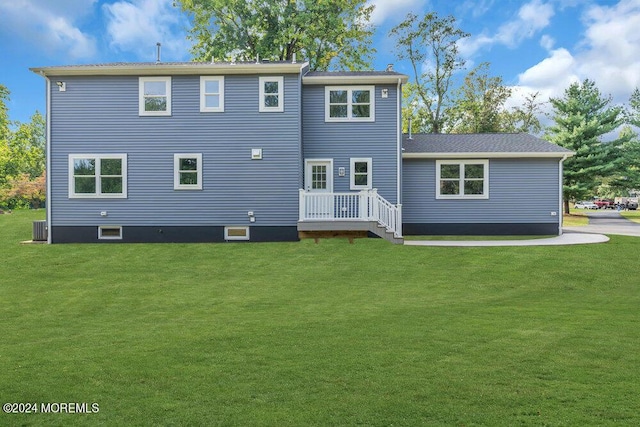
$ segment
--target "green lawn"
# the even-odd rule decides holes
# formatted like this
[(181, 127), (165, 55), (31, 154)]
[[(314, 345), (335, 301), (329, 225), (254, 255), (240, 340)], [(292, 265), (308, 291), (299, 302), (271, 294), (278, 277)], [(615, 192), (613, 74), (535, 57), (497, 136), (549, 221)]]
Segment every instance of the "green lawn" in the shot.
[(589, 220), (587, 216), (585, 210), (581, 209), (570, 208), (570, 214), (564, 214), (563, 219), (563, 226), (585, 226), (589, 224)]
[(0, 216), (0, 318), (3, 336), (0, 342), (0, 396), (3, 402), (97, 402), (98, 414), (0, 414), (0, 425), (108, 425), (351, 426), (482, 425), (615, 426), (640, 424), (640, 281), (637, 273), (640, 238), (613, 236), (607, 244), (573, 246), (454, 248), (395, 246), (381, 239), (331, 240), (252, 244), (148, 244), (22, 245), (17, 242), (31, 238), (31, 220), (43, 217), (42, 212), (19, 212)]

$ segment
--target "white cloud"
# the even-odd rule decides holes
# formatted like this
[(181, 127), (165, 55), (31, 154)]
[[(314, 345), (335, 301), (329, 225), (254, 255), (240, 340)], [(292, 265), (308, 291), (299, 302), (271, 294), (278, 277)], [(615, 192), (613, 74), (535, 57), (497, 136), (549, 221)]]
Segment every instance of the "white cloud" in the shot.
[(554, 38), (546, 34), (541, 37), (540, 42), (541, 48), (542, 46), (545, 50), (550, 51), (552, 50), (555, 44), (555, 40)]
[(520, 7), (517, 14), (514, 19), (500, 26), (494, 35), (488, 35), (486, 32), (461, 41), (460, 46), (460, 52), (465, 57), (472, 57), (476, 52), (485, 47), (489, 47), (495, 44), (499, 44), (514, 48), (524, 40), (532, 37), (541, 30), (545, 28), (549, 25), (554, 12), (553, 6), (549, 3), (545, 3), (541, 0), (533, 0)]
[(418, 15), (421, 15), (421, 11), (428, 10), (428, 1), (422, 0), (369, 0), (367, 4), (376, 6), (372, 14), (371, 20), (374, 25), (381, 25), (390, 20), (397, 24), (403, 20), (407, 13), (412, 11)]
[(478, 18), (490, 11), (494, 6), (495, 0), (466, 0), (456, 8), (457, 12), (456, 15), (464, 16), (470, 14), (474, 18)]
[(91, 11), (96, 0), (58, 0), (54, 2), (47, 0), (0, 0), (0, 15), (3, 21), (0, 31), (6, 31), (17, 41), (25, 43), (31, 48), (67, 57), (72, 60), (94, 57), (96, 51), (96, 42), (94, 38), (80, 29), (76, 22)]
[(564, 91), (571, 82), (581, 81), (587, 78), (595, 81), (603, 95), (611, 94), (617, 104), (626, 102), (634, 88), (640, 85), (640, 19), (640, 3), (636, 0), (622, 0), (611, 6), (593, 6), (587, 9), (582, 17), (585, 27), (584, 36), (573, 53), (566, 48), (551, 50), (548, 57), (519, 75), (518, 85), (534, 91), (542, 91), (546, 95), (556, 97), (562, 96)]
[(567, 80), (573, 81), (575, 77), (574, 71), (576, 67), (576, 61), (569, 51), (563, 48), (559, 48), (551, 52), (551, 56), (542, 61), (519, 75), (519, 83), (524, 86), (541, 87), (557, 86), (564, 87)]
[(163, 50), (162, 59), (167, 61), (176, 60), (185, 60), (189, 55), (189, 47), (184, 30), (188, 25), (187, 18), (174, 6), (172, 0), (124, 0), (102, 6), (107, 19), (107, 33), (111, 47), (121, 51), (134, 53), (142, 60), (156, 60), (156, 43), (161, 41)]

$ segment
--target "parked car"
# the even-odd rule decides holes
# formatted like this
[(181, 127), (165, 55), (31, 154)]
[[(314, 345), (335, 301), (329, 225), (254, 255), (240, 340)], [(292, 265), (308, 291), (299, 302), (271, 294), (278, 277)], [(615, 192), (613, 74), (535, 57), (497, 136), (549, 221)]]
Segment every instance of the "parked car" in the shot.
[(616, 208), (615, 204), (613, 200), (605, 199), (599, 199), (594, 202), (600, 209), (614, 209)]
[(576, 203), (575, 203), (574, 207), (577, 209), (598, 209), (598, 205), (595, 204), (595, 203), (587, 201), (580, 201)]

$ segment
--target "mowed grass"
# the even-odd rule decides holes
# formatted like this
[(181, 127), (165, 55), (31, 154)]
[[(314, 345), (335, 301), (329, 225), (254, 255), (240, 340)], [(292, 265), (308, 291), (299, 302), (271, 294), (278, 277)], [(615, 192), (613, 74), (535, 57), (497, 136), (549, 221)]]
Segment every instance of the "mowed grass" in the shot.
[(0, 398), (5, 402), (97, 402), (98, 414), (0, 414), (0, 425), (70, 425), (391, 426), (442, 425), (537, 426), (640, 425), (640, 281), (637, 270), (640, 238), (613, 236), (607, 244), (547, 247), (446, 248), (397, 246), (380, 239), (358, 239), (351, 245), (345, 239), (259, 244), (148, 244), (19, 245), (31, 237), (31, 220), (44, 217), (41, 212), (19, 212), (0, 216), (0, 323)]
[(586, 214), (585, 210), (580, 209), (570, 208), (570, 214), (564, 214), (563, 219), (563, 226), (571, 227), (580, 226), (585, 226), (589, 224), (589, 220)]

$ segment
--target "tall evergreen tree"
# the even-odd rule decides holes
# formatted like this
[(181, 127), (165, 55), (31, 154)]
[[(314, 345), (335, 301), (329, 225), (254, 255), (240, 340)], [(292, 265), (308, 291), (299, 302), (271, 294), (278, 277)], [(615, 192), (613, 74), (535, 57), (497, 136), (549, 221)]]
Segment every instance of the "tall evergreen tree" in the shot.
[(566, 89), (562, 98), (550, 98), (553, 109), (553, 120), (555, 124), (548, 128), (547, 133), (548, 140), (575, 152), (575, 155), (564, 162), (564, 181), (563, 192), (565, 213), (569, 213), (569, 201), (590, 197), (594, 194), (596, 187), (606, 178), (611, 176), (620, 169), (623, 159), (618, 148), (630, 139), (630, 134), (623, 133), (611, 141), (602, 141), (603, 136), (616, 130), (624, 121), (623, 107), (611, 106), (611, 97), (602, 96), (594, 81), (587, 79), (580, 83), (573, 83)]

